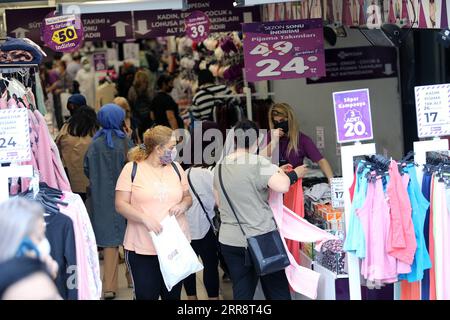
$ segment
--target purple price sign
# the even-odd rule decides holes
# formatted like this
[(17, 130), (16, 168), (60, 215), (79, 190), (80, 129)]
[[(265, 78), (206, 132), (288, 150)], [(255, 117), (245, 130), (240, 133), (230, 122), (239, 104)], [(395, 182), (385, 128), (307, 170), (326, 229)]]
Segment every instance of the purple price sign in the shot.
[(359, 90), (341, 92), (334, 92), (333, 97), (335, 113), (335, 117), (338, 143), (342, 143), (354, 141), (368, 140), (373, 139), (369, 89), (361, 89)]
[(311, 19), (309, 20), (300, 20), (284, 21), (264, 23), (249, 23), (243, 25), (244, 39), (245, 70), (247, 81), (277, 80), (282, 79), (300, 78), (321, 77), (326, 75), (323, 33), (323, 24), (322, 19)]
[(107, 70), (107, 61), (106, 52), (102, 52), (98, 53), (94, 53), (93, 55), (93, 59), (95, 68), (95, 71), (102, 71)]
[(194, 41), (199, 42), (206, 40), (208, 37), (210, 29), (210, 21), (207, 15), (200, 11), (195, 11), (189, 15), (185, 20), (185, 24), (186, 36)]
[(71, 15), (55, 16), (52, 11), (44, 20), (42, 24), (42, 36), (45, 44), (54, 51), (61, 52), (75, 52), (83, 44), (83, 26), (80, 17), (75, 15)]

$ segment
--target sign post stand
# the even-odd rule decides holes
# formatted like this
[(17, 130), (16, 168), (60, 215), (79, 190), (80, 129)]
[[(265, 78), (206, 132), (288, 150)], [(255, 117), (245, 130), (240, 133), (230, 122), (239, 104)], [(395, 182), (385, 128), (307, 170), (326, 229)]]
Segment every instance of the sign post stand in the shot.
[[(349, 229), (349, 223), (348, 223), (351, 212), (352, 203), (351, 202), (349, 190), (352, 184), (354, 177), (354, 169), (353, 162), (355, 157), (359, 156), (375, 154), (376, 152), (376, 147), (375, 143), (362, 144), (358, 141), (354, 145), (344, 146), (341, 147), (341, 154), (342, 170), (344, 185), (344, 222), (347, 236)], [(353, 254), (347, 252), (350, 298), (352, 300), (361, 300), (361, 293), (360, 274), (359, 259)]]
[[(370, 143), (362, 144), (360, 140), (369, 140), (373, 139), (373, 134), (369, 93), (368, 89), (334, 92), (333, 97), (335, 116), (337, 136), (338, 143), (354, 142), (354, 145), (341, 146), (341, 159), (344, 195), (344, 220), (346, 235), (348, 237), (349, 227), (349, 220), (351, 213), (352, 204), (349, 190), (352, 184), (354, 177), (354, 158), (358, 156), (371, 155), (376, 153), (376, 147), (375, 143)], [(360, 266), (358, 257), (351, 253), (347, 253), (350, 299), (353, 300), (361, 300)]]

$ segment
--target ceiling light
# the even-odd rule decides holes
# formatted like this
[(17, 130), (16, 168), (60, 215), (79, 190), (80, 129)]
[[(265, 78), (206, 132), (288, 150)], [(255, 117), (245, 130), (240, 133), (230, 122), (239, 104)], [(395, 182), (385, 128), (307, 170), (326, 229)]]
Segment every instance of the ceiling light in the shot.
[(187, 0), (97, 0), (95, 1), (88, 1), (68, 3), (62, 3), (58, 5), (58, 12), (65, 14), (77, 14), (100, 13), (111, 12), (132, 11), (155, 10), (165, 10), (163, 9), (171, 10), (183, 10), (188, 8), (187, 4)]

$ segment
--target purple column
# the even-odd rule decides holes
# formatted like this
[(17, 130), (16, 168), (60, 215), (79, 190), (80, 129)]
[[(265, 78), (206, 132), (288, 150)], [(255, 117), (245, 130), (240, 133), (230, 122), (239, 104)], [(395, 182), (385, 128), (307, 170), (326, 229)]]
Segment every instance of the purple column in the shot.
[(448, 23), (447, 6), (447, 2), (446, 0), (442, 0), (441, 15), (441, 28), (446, 28), (448, 27)]

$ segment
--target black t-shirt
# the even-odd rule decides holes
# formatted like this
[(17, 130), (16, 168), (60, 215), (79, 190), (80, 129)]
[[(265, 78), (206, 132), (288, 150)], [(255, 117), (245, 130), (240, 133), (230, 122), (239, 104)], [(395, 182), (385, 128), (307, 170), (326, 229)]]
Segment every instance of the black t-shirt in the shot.
[(183, 122), (179, 114), (179, 108), (177, 104), (172, 97), (168, 94), (164, 92), (158, 92), (154, 98), (151, 104), (151, 109), (154, 113), (155, 119), (155, 124), (158, 125), (165, 125), (163, 126), (171, 127), (167, 117), (166, 111), (173, 111), (177, 120), (178, 126), (179, 128), (183, 128), (184, 126)]

